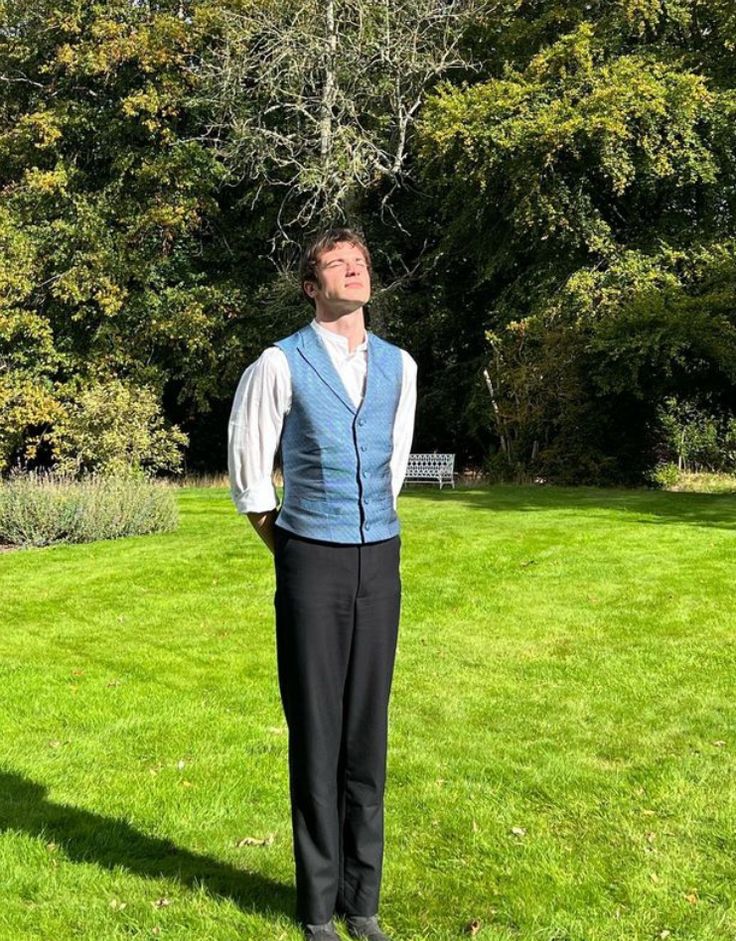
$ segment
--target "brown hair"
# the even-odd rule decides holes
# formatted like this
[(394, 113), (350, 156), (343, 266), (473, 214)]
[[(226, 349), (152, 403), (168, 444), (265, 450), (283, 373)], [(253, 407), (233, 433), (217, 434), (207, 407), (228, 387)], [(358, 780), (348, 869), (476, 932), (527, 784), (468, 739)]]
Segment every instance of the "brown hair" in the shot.
[(299, 272), (299, 279), (302, 292), (314, 308), (316, 302), (304, 290), (304, 282), (309, 281), (319, 284), (317, 273), (317, 266), (320, 257), (325, 251), (329, 251), (339, 243), (346, 242), (361, 249), (365, 257), (370, 272), (371, 268), (371, 259), (369, 250), (363, 237), (358, 231), (348, 228), (331, 228), (314, 235), (305, 246), (301, 256)]

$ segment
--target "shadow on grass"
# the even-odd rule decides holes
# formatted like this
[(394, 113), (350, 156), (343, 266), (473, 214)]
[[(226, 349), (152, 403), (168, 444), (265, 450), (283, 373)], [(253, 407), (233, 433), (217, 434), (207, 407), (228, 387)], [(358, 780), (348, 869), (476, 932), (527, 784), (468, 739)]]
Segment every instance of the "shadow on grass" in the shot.
[(413, 484), (401, 490), (402, 500), (436, 504), (442, 502), (463, 505), (476, 510), (511, 512), (542, 512), (548, 510), (600, 510), (631, 516), (633, 522), (651, 525), (671, 523), (685, 523), (698, 526), (736, 529), (736, 494), (724, 493), (710, 494), (639, 489), (514, 485), (488, 485), (469, 488), (430, 488)]
[(204, 888), (211, 896), (232, 899), (243, 911), (281, 913), (292, 917), (295, 909), (295, 893), (293, 888), (209, 857), (192, 852), (165, 839), (150, 836), (136, 829), (122, 819), (106, 817), (77, 807), (53, 803), (46, 799), (46, 787), (15, 773), (0, 769), (0, 833), (7, 830), (22, 832), (55, 844), (69, 860), (96, 864), (109, 869), (121, 867), (136, 875), (152, 879), (171, 878), (189, 888)]

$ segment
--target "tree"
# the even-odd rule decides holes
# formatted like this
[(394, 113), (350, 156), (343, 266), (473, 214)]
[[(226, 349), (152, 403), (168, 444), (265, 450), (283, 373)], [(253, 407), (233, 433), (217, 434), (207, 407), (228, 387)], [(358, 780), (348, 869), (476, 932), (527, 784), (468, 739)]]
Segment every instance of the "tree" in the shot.
[(311, 0), (264, 1), (229, 7), (223, 14), (222, 41), (212, 46), (194, 67), (201, 89), (197, 100), (210, 117), (208, 140), (214, 143), (233, 181), (251, 181), (256, 187), (249, 195), (251, 206), (280, 192), (274, 245), (313, 224), (355, 218), (368, 190), (381, 190), (381, 211), (399, 224), (390, 199), (408, 171), (412, 130), (425, 96), (439, 78), (454, 70), (468, 70), (472, 64), (462, 50), (462, 36), (490, 5), (486, 0)]
[[(733, 70), (704, 54), (734, 43), (734, 29), (722, 6), (706, 13), (697, 3), (647, 5), (646, 29), (624, 1), (604, 7), (594, 4), (523, 4), (509, 31), (493, 32), (495, 43), (518, 59), (504, 62), (497, 75), (473, 84), (441, 84), (427, 102), (418, 125), (419, 151), (424, 181), (443, 208), (442, 248), (469, 281), (478, 322), (492, 339), (486, 364), (492, 380), (517, 390), (517, 416), (534, 414), (534, 431), (525, 452), (557, 472), (566, 464), (582, 468), (585, 448), (616, 479), (632, 479), (649, 461), (657, 423), (656, 404), (678, 384), (699, 382), (733, 390), (736, 377), (736, 277), (728, 259), (734, 253), (736, 199)], [(563, 398), (550, 391), (553, 355), (563, 347), (574, 354), (562, 358), (568, 373), (552, 382), (568, 390)], [(533, 48), (552, 23), (563, 28), (549, 43)], [(500, 434), (499, 413), (489, 402), (487, 414)], [(700, 17), (715, 18), (716, 34), (702, 27)], [(640, 459), (625, 444), (636, 441)]]
[(158, 400), (190, 421), (230, 390), (239, 371), (243, 342), (234, 328), (236, 314), (248, 305), (250, 269), (241, 265), (230, 241), (226, 205), (217, 200), (222, 171), (212, 150), (196, 140), (197, 117), (187, 102), (193, 75), (184, 67), (199, 45), (209, 41), (210, 9), (181, 2), (84, 4), (75, 0), (32, 0), (0, 4), (0, 33), (8, 40), (0, 45), (0, 319), (0, 468), (18, 460), (47, 460), (49, 435), (65, 408), (65, 390), (92, 388), (114, 376), (156, 393)]

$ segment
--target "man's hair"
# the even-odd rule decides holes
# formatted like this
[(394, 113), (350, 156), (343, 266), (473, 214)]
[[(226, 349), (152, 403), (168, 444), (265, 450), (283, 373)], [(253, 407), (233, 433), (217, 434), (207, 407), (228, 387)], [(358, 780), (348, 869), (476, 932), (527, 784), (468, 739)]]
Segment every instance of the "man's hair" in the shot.
[(365, 257), (369, 271), (371, 267), (371, 259), (369, 251), (363, 236), (357, 231), (353, 229), (336, 227), (325, 230), (313, 236), (305, 246), (301, 256), (299, 274), (301, 290), (312, 306), (316, 307), (314, 299), (309, 296), (304, 289), (304, 282), (309, 281), (319, 284), (319, 279), (317, 275), (317, 266), (320, 258), (323, 253), (332, 249), (339, 243), (348, 243), (361, 249)]

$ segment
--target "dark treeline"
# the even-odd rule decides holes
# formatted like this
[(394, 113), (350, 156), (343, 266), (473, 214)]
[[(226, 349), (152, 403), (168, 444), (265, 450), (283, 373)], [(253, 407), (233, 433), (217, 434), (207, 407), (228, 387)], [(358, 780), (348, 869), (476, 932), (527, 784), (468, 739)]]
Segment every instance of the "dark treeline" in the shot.
[(139, 465), (154, 471), (225, 469), (228, 412), (239, 375), (264, 347), (310, 317), (293, 274), (300, 242), (320, 225), (345, 223), (362, 228), (372, 249), (376, 288), (370, 308), (371, 329), (409, 349), (420, 365), (415, 450), (457, 451), (459, 462), (510, 479), (537, 477), (564, 483), (640, 483), (658, 463), (736, 470), (736, 14), (730, 0), (615, 0), (608, 2), (380, 0), (237, 0), (190, 2), (0, 0), (0, 467), (50, 465), (73, 470)]

